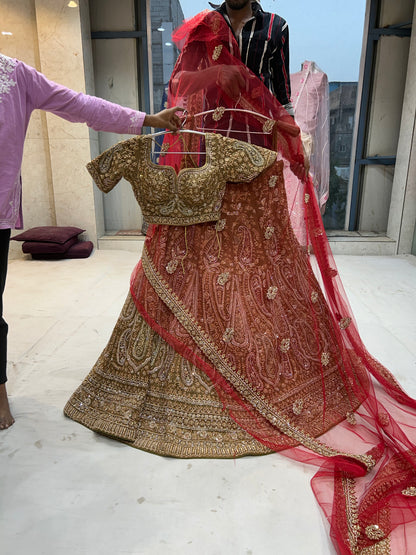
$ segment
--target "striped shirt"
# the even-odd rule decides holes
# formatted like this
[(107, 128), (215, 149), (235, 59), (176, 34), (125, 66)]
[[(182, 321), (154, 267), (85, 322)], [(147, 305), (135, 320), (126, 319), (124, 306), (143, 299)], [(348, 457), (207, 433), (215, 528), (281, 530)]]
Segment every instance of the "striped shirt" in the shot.
[[(294, 114), (292, 105), (290, 101), (291, 94), (289, 66), (289, 31), (287, 22), (278, 15), (265, 12), (257, 1), (252, 1), (252, 8), (253, 17), (246, 22), (238, 36), (234, 35), (239, 46), (242, 62), (256, 75), (260, 78), (265, 85), (290, 114)], [(216, 8), (231, 28), (231, 24), (227, 14), (225, 1), (221, 6)]]

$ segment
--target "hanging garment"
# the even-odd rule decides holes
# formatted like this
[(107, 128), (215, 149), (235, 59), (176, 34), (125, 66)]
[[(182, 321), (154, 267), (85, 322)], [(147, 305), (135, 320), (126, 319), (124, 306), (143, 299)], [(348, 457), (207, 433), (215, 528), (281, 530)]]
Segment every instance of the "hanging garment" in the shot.
[[(240, 171), (233, 164), (252, 163), (250, 152), (266, 160), (265, 150), (272, 153), (267, 164), (260, 164), (248, 181), (227, 182), (218, 219), (190, 225), (151, 225), (141, 259), (131, 277), (130, 292), (111, 339), (96, 365), (65, 406), (65, 414), (93, 429), (152, 452), (183, 457), (223, 457), (279, 451), (286, 456), (318, 467), (311, 487), (331, 527), (331, 537), (338, 552), (347, 555), (403, 554), (413, 545), (411, 524), (416, 520), (416, 403), (403, 390), (393, 375), (369, 354), (361, 340), (325, 235), (312, 181), (305, 173), (299, 129), (285, 110), (240, 60), (238, 46), (228, 26), (218, 12), (209, 12), (187, 23), (178, 38), (185, 43), (170, 82), (169, 104), (188, 108), (188, 129), (213, 129), (226, 137), (224, 150), (249, 147), (242, 159), (233, 154), (224, 160), (212, 139), (205, 139), (206, 156), (189, 152), (202, 152), (199, 135), (190, 135), (181, 153), (168, 137), (162, 146), (161, 163), (171, 168), (158, 167), (140, 160), (140, 146), (120, 164), (118, 154), (109, 152), (92, 163), (99, 187), (112, 186), (124, 175), (134, 186), (159, 189), (158, 181), (178, 198), (179, 185), (186, 191), (188, 178), (196, 185), (206, 172), (221, 184)], [(239, 91), (230, 90), (228, 76), (245, 75)], [(155, 205), (172, 206), (160, 198), (156, 193)], [(168, 185), (167, 175), (172, 177), (173, 188)]]
[(295, 113), (295, 119), (301, 130), (303, 143), (310, 162), (310, 171), (320, 207), (324, 206), (328, 199), (330, 166), (329, 162), (330, 146), (329, 141), (330, 137), (329, 120), (329, 85), (327, 76), (313, 61), (304, 61), (301, 71), (291, 74), (292, 96), (292, 102)]

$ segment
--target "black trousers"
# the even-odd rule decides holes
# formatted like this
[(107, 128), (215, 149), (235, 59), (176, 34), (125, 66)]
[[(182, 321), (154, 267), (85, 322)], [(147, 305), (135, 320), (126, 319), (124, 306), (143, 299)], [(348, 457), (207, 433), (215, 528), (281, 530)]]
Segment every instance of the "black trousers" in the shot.
[(5, 286), (7, 271), (9, 246), (11, 230), (9, 229), (0, 229), (0, 385), (7, 381), (6, 369), (7, 365), (7, 340), (8, 326), (3, 317), (3, 294)]

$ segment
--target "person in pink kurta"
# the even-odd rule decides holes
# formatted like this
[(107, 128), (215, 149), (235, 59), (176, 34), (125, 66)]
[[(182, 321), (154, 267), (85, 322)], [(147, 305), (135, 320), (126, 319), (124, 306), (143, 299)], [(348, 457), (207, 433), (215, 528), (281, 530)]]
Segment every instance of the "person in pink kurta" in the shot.
[(0, 430), (10, 427), (14, 422), (9, 406), (6, 389), (7, 337), (8, 326), (3, 317), (3, 305), (2, 298), (6, 279), (9, 244), (11, 229), (19, 229), (23, 228), (22, 208), (21, 169), (24, 141), (31, 114), (35, 109), (41, 109), (55, 114), (71, 122), (85, 123), (94, 130), (128, 134), (139, 134), (143, 126), (166, 128), (176, 132), (180, 125), (180, 118), (175, 114), (179, 109), (175, 107), (150, 115), (106, 101), (100, 98), (73, 91), (49, 80), (41, 73), (21, 61), (6, 56), (0, 53)]

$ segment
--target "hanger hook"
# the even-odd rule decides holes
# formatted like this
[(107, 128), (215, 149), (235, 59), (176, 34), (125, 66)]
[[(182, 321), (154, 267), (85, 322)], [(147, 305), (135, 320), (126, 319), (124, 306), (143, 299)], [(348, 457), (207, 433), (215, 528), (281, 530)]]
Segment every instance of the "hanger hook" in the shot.
[(186, 123), (188, 116), (188, 110), (185, 109), (182, 113), (183, 117), (184, 116), (182, 121), (180, 129), (183, 129)]

